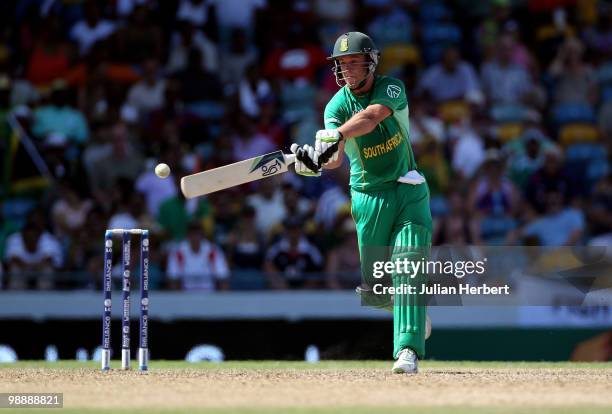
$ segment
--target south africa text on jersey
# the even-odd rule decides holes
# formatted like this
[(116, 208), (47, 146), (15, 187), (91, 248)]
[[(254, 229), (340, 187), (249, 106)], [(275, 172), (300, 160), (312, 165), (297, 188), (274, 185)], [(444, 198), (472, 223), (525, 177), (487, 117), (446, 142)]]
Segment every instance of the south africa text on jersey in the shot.
[(402, 140), (402, 137), (400, 133), (397, 133), (383, 143), (368, 147), (363, 147), (362, 151), (364, 158), (367, 159), (385, 154), (391, 151), (401, 144)]

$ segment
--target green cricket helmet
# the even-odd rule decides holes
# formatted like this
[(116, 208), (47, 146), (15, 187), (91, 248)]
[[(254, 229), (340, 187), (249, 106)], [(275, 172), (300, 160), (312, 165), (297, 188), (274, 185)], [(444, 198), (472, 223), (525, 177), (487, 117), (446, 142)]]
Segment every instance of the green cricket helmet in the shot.
[(371, 38), (366, 34), (359, 32), (348, 32), (341, 35), (335, 42), (332, 55), (326, 59), (334, 61), (334, 66), (332, 70), (336, 78), (336, 83), (342, 87), (345, 83), (343, 71), (339, 64), (338, 58), (343, 56), (356, 55), (365, 55), (369, 59), (362, 64), (369, 70), (367, 74), (353, 89), (359, 89), (366, 83), (369, 76), (374, 73), (378, 64), (380, 53)]

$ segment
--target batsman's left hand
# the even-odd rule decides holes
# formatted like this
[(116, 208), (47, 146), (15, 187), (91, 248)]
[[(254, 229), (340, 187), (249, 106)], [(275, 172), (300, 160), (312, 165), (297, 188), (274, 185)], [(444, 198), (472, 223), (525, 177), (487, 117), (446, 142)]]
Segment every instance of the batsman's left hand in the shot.
[(321, 174), (318, 158), (318, 154), (311, 145), (306, 145), (302, 147), (295, 143), (290, 146), (290, 151), (296, 155), (296, 160), (294, 165), (295, 171), (297, 174), (305, 176), (320, 176)]

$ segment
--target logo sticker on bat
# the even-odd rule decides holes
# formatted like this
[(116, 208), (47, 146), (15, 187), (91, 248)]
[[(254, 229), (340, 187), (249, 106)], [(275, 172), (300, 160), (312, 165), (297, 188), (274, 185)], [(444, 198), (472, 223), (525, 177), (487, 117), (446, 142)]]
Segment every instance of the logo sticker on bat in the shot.
[(282, 151), (278, 151), (273, 153), (267, 154), (255, 160), (249, 172), (252, 173), (260, 168), (263, 177), (269, 176), (274, 174), (280, 171), (282, 166), (285, 162)]

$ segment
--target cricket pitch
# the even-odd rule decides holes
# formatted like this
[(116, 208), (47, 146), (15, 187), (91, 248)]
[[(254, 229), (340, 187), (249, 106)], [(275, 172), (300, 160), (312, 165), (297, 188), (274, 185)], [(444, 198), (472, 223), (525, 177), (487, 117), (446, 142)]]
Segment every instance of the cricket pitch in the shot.
[[(63, 362), (51, 363), (31, 361), (0, 365), (0, 392), (61, 392), (65, 395), (63, 412), (160, 413), (423, 413), (606, 413), (612, 412), (612, 363), (567, 363), (461, 362), (424, 361), (418, 375), (399, 375), (390, 373), (391, 362), (371, 361), (328, 361), (319, 363), (234, 361), (217, 364), (208, 363), (190, 364), (184, 362), (152, 361), (150, 371), (146, 372), (114, 370), (102, 373), (94, 363)], [(27, 413), (29, 409), (19, 409), (18, 413)], [(118, 368), (118, 361), (113, 361), (113, 366)]]

